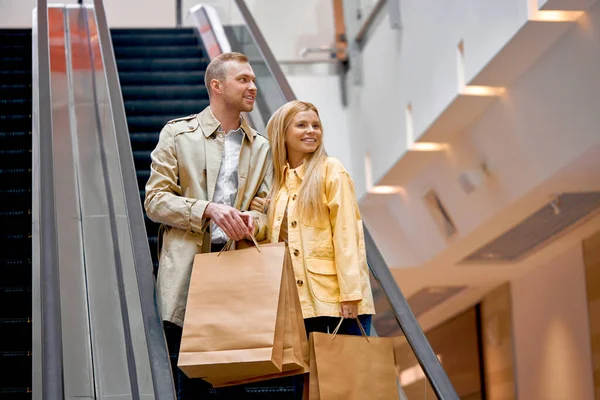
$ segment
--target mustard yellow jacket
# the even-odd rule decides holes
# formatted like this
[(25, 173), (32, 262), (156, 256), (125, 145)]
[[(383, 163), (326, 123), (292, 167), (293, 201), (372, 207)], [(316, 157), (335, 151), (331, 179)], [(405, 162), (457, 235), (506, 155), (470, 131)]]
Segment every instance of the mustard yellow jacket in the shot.
[(285, 182), (270, 204), (274, 209), (268, 222), (269, 238), (271, 242), (278, 242), (282, 222), (287, 206), (288, 210), (288, 243), (304, 318), (327, 316), (340, 317), (340, 301), (359, 301), (359, 314), (375, 314), (367, 264), (362, 221), (357, 203), (353, 182), (341, 162), (329, 156), (321, 167), (325, 178), (322, 192), (328, 213), (328, 217), (311, 223), (299, 220), (296, 210), (299, 189), (305, 174), (304, 165), (294, 169), (284, 168)]

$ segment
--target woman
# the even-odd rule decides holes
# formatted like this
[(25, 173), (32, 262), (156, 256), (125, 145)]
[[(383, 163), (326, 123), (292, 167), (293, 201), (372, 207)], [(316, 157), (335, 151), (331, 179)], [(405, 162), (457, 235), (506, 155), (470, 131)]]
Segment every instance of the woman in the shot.
[(352, 180), (340, 161), (326, 155), (322, 142), (322, 128), (318, 111), (312, 103), (293, 100), (277, 110), (268, 122), (267, 131), (272, 150), (274, 175), (273, 186), (269, 200), (255, 200), (253, 208), (264, 208), (268, 201), (268, 232), (270, 242), (285, 241), (289, 248), (307, 332), (332, 332), (340, 321), (340, 317), (344, 318), (339, 334), (361, 334), (356, 318), (360, 321), (368, 334), (374, 309), (365, 250), (363, 229)]

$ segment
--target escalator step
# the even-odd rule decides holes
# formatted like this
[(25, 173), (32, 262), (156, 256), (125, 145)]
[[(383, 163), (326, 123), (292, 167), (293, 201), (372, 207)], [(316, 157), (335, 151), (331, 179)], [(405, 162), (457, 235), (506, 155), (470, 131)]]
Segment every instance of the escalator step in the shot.
[[(205, 85), (183, 85), (179, 86), (163, 85), (154, 86), (150, 85), (138, 86), (130, 85), (122, 88), (123, 97), (125, 101), (130, 100), (138, 100), (142, 99), (149, 100), (185, 100), (208, 99), (208, 94)], [(181, 116), (181, 114), (176, 115)]]
[(196, 57), (200, 58), (203, 57), (203, 48), (197, 45), (187, 46), (145, 46), (135, 45), (137, 46), (119, 47), (115, 47), (115, 56), (122, 59), (133, 58), (155, 58), (174, 59)]
[(151, 150), (134, 150), (133, 153), (134, 162), (136, 167), (136, 170), (146, 170), (150, 169), (151, 160), (150, 156), (151, 152)]
[(19, 390), (19, 388), (27, 388), (31, 380), (31, 353), (27, 351), (28, 352), (0, 352), (0, 370), (3, 371), (0, 375), (0, 388), (7, 389)]
[(31, 163), (30, 159), (31, 157), (31, 150), (19, 149), (21, 150), (0, 150), (0, 168), (27, 168)]
[[(32, 60), (31, 55), (27, 56), (25, 55), (17, 56), (13, 55), (8, 56), (0, 56), (0, 67), (4, 70), (9, 71), (21, 69), (32, 65)], [(31, 81), (31, 74), (29, 77)], [(0, 41), (2, 38), (0, 35)]]
[[(24, 98), (31, 98), (32, 93), (31, 84), (0, 84), (0, 99), (17, 98), (21, 99)], [(1, 124), (0, 129), (5, 129)]]
[(3, 352), (17, 351), (22, 352), (31, 350), (32, 337), (31, 324), (31, 318), (0, 318), (0, 353)]
[(148, 170), (137, 170), (136, 173), (137, 180), (138, 184), (138, 188), (143, 189), (144, 189), (150, 175), (150, 171)]
[(150, 34), (155, 35), (167, 35), (190, 34), (194, 34), (195, 30), (192, 28), (112, 28), (111, 31), (111, 35), (146, 35)]
[(3, 199), (3, 204), (19, 204), (24, 206), (31, 207), (32, 200), (31, 195), (31, 191), (28, 187), (27, 189), (23, 188), (18, 189), (14, 188), (4, 189), (0, 190), (0, 198)]
[(19, 114), (27, 114), (31, 113), (32, 107), (32, 103), (30, 99), (0, 99), (0, 115)]
[(141, 150), (153, 150), (158, 142), (160, 133), (159, 132), (151, 133), (136, 132), (130, 134), (131, 143), (133, 148)]
[(191, 32), (164, 34), (157, 34), (153, 33), (143, 34), (115, 34), (113, 31), (112, 38), (113, 44), (115, 47), (129, 46), (133, 45), (148, 46), (197, 46), (199, 41), (198, 37), (195, 33)]
[(22, 131), (27, 129), (31, 127), (31, 114), (24, 114), (20, 115), (19, 114), (15, 115), (0, 115), (0, 126), (2, 126), (2, 129), (17, 131)]
[(148, 72), (123, 72), (119, 74), (119, 78), (121, 85), (142, 85), (146, 84), (157, 85), (161, 84), (168, 85), (173, 85), (204, 84), (204, 71), (198, 71), (180, 72), (176, 71), (152, 71)]
[(11, 168), (9, 169), (0, 169), (0, 190), (5, 189), (10, 189), (22, 187), (24, 184), (24, 182), (28, 182), (31, 178), (31, 168)]
[(23, 210), (17, 210), (7, 211), (6, 208), (0, 210), (0, 232), (5, 233), (18, 233), (25, 234), (31, 230), (30, 224), (31, 218), (31, 211), (27, 208), (27, 204), (23, 204), (21, 205), (13, 205), (10, 207), (17, 208), (17, 207), (26, 208)]
[(4, 148), (15, 148), (22, 147), (29, 148), (31, 145), (31, 131), (20, 131), (14, 132), (0, 131), (0, 146)]
[(5, 286), (7, 287), (0, 287), (0, 318), (20, 318), (29, 317), (31, 313), (32, 302), (31, 293), (31, 288), (27, 286), (17, 287)]
[(117, 59), (117, 64), (119, 72), (136, 71), (193, 71), (204, 70), (209, 63), (209, 59), (191, 58), (183, 58), (175, 60), (171, 59), (163, 59), (159, 58), (153, 59), (148, 59), (142, 58), (140, 59)]
[(0, 57), (19, 56), (24, 56), (31, 53), (31, 45), (24, 41), (22, 44), (7, 45), (0, 42)]
[(125, 102), (126, 116), (151, 115), (180, 115), (184, 116), (198, 113), (208, 106), (209, 100), (196, 99), (192, 100), (129, 100)]
[[(2, 276), (2, 284), (5, 286), (25, 286), (31, 284), (32, 273), (31, 272), (31, 260), (17, 259), (0, 259), (0, 273)], [(0, 339), (0, 346), (2, 345), (2, 341)]]
[[(10, 83), (15, 84), (27, 84), (31, 83), (31, 70), (0, 70), (0, 84), (6, 84)], [(2, 68), (6, 68), (3, 65)]]
[(3, 246), (3, 252), (2, 257), (10, 259), (28, 259), (30, 256), (32, 243), (31, 240), (31, 233), (12, 234), (8, 234), (0, 233), (0, 242)]
[(130, 132), (142, 132), (155, 131), (159, 132), (162, 128), (168, 121), (179, 117), (171, 115), (172, 116), (141, 116), (129, 117), (127, 118), (128, 128)]

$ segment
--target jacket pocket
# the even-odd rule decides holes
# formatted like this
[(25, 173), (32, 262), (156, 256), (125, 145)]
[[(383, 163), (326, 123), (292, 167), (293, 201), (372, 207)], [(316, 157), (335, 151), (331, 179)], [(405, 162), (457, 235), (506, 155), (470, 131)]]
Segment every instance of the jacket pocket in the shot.
[(309, 287), (314, 297), (319, 300), (325, 302), (334, 303), (339, 302), (340, 292), (335, 264), (334, 260), (329, 259), (307, 258), (306, 261), (307, 274), (309, 282)]

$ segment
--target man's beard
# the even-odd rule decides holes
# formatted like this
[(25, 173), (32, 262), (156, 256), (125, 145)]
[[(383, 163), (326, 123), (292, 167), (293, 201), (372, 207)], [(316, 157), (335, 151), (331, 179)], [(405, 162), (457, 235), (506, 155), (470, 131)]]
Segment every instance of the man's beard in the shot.
[(249, 112), (253, 111), (254, 107), (254, 103), (250, 104), (246, 103), (246, 101), (243, 97), (239, 97), (233, 98), (229, 97), (225, 99), (225, 100), (227, 108), (231, 110), (234, 110), (240, 113), (245, 112)]

